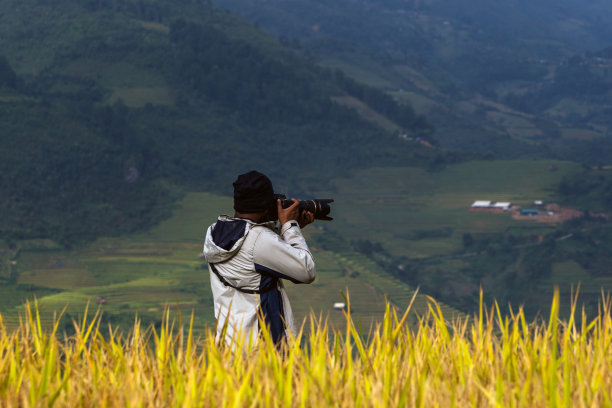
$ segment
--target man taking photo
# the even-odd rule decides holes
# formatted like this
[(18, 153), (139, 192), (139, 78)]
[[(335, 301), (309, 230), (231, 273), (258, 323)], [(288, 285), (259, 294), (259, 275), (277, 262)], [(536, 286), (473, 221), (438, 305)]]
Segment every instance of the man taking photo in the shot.
[[(298, 210), (299, 201), (293, 199), (294, 204), (283, 210), (280, 200), (275, 199), (272, 183), (266, 176), (256, 171), (252, 171), (239, 176), (233, 184), (235, 213), (233, 217), (222, 215), (207, 229), (202, 256), (209, 264), (215, 316), (217, 320), (217, 339), (233, 345), (239, 332), (248, 341), (248, 335), (255, 341), (259, 331), (258, 313), (262, 316), (275, 343), (280, 343), (287, 335), (288, 330), (295, 334), (294, 317), (283, 284), (283, 279), (296, 283), (312, 283), (315, 278), (315, 266), (313, 257), (300, 230), (314, 220), (314, 214)], [(281, 226), (278, 230), (276, 218)]]

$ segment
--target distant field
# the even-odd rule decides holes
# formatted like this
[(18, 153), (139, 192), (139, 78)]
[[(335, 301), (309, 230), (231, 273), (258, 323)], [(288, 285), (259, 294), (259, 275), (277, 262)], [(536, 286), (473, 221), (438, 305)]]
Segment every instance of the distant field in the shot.
[[(534, 228), (532, 223), (513, 220), (506, 214), (475, 213), (467, 211), (474, 200), (508, 201), (523, 207), (532, 206), (534, 200), (553, 200), (553, 188), (564, 175), (579, 170), (579, 165), (566, 162), (521, 160), (517, 161), (491, 161), (471, 162), (451, 166), (441, 171), (433, 173), (414, 168), (377, 168), (358, 172), (351, 178), (334, 180), (334, 191), (319, 192), (320, 196), (332, 196), (337, 199), (334, 205), (335, 220), (328, 228), (339, 232), (348, 240), (366, 239), (382, 243), (384, 247), (396, 255), (405, 255), (411, 257), (422, 257), (443, 254), (460, 248), (462, 234), (466, 232), (502, 232), (511, 227), (516, 234), (523, 228)], [(435, 238), (414, 240), (414, 231), (435, 234)], [(439, 236), (436, 231), (451, 230), (450, 237)], [(557, 171), (549, 171), (549, 165), (556, 165)]]
[(199, 242), (203, 240), (207, 227), (216, 220), (219, 214), (233, 214), (233, 202), (231, 197), (217, 195), (206, 193), (193, 193), (186, 196), (177, 206), (172, 217), (162, 222), (145, 233), (133, 236), (135, 240), (150, 242)]

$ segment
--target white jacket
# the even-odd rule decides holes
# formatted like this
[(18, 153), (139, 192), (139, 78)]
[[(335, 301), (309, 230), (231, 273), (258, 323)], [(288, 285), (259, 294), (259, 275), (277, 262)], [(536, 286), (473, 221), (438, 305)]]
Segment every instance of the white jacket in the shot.
[(214, 301), (214, 312), (217, 319), (217, 340), (222, 335), (223, 327), (227, 321), (225, 338), (226, 344), (232, 344), (234, 335), (239, 332), (248, 340), (249, 335), (255, 342), (259, 330), (258, 311), (260, 309), (271, 332), (273, 339), (277, 342), (286, 335), (286, 329), (295, 333), (294, 317), (282, 281), (286, 279), (296, 283), (312, 283), (315, 278), (315, 267), (313, 257), (296, 221), (289, 221), (283, 224), (279, 234), (275, 229), (276, 222), (270, 222), (258, 224), (248, 219), (240, 219), (223, 215), (208, 228), (201, 257), (209, 263), (211, 285)]

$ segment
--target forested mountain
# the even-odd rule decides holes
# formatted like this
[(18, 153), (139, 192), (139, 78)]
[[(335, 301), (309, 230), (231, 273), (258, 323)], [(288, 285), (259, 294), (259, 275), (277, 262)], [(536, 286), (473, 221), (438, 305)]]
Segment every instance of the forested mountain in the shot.
[(287, 44), (298, 38), (301, 45), (319, 56), (323, 65), (341, 67), (354, 77), (385, 90), (399, 100), (409, 100), (436, 123), (436, 136), (445, 147), (470, 151), (491, 152), (500, 157), (554, 157), (590, 163), (609, 160), (612, 149), (609, 130), (612, 125), (609, 113), (612, 103), (607, 73), (609, 61), (604, 50), (612, 44), (612, 4), (606, 1), (552, 0), (523, 1), (519, 0), (382, 0), (320, 2), (313, 0), (268, 1), (216, 0), (215, 4), (234, 10), (278, 35), (287, 37)]
[(0, 9), (0, 186), (1, 203), (0, 236), (7, 240), (46, 236), (68, 245), (100, 235), (129, 231), (145, 226), (162, 216), (179, 186), (229, 193), (237, 172), (258, 168), (297, 193), (326, 181), (318, 179), (321, 174), (336, 174), (356, 166), (386, 164), (429, 165), (442, 154), (435, 149), (401, 139), (390, 131), (362, 118), (355, 110), (334, 101), (349, 99), (363, 104), (405, 133), (426, 138), (431, 142), (432, 124), (406, 104), (399, 105), (387, 94), (349, 79), (337, 71), (317, 67), (307, 57), (285, 48), (252, 25), (227, 12), (219, 11), (206, 2), (179, 1), (95, 0), (87, 1), (65, 0), (49, 1), (19, 0), (2, 2)]

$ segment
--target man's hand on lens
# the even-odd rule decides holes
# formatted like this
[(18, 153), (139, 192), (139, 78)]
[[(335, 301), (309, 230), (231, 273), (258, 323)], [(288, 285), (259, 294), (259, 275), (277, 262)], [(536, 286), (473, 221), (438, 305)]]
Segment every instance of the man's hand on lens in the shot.
[(300, 215), (300, 217), (298, 221), (300, 228), (303, 228), (314, 221), (314, 215), (313, 213), (304, 211)]
[(281, 199), (277, 200), (277, 204), (278, 218), (281, 225), (284, 225), (286, 222), (294, 220), (298, 221), (300, 228), (304, 228), (308, 224), (314, 222), (314, 215), (310, 212), (302, 212), (300, 215), (300, 210), (298, 209), (299, 201), (293, 198), (293, 204), (289, 207), (283, 210), (281, 203)]

